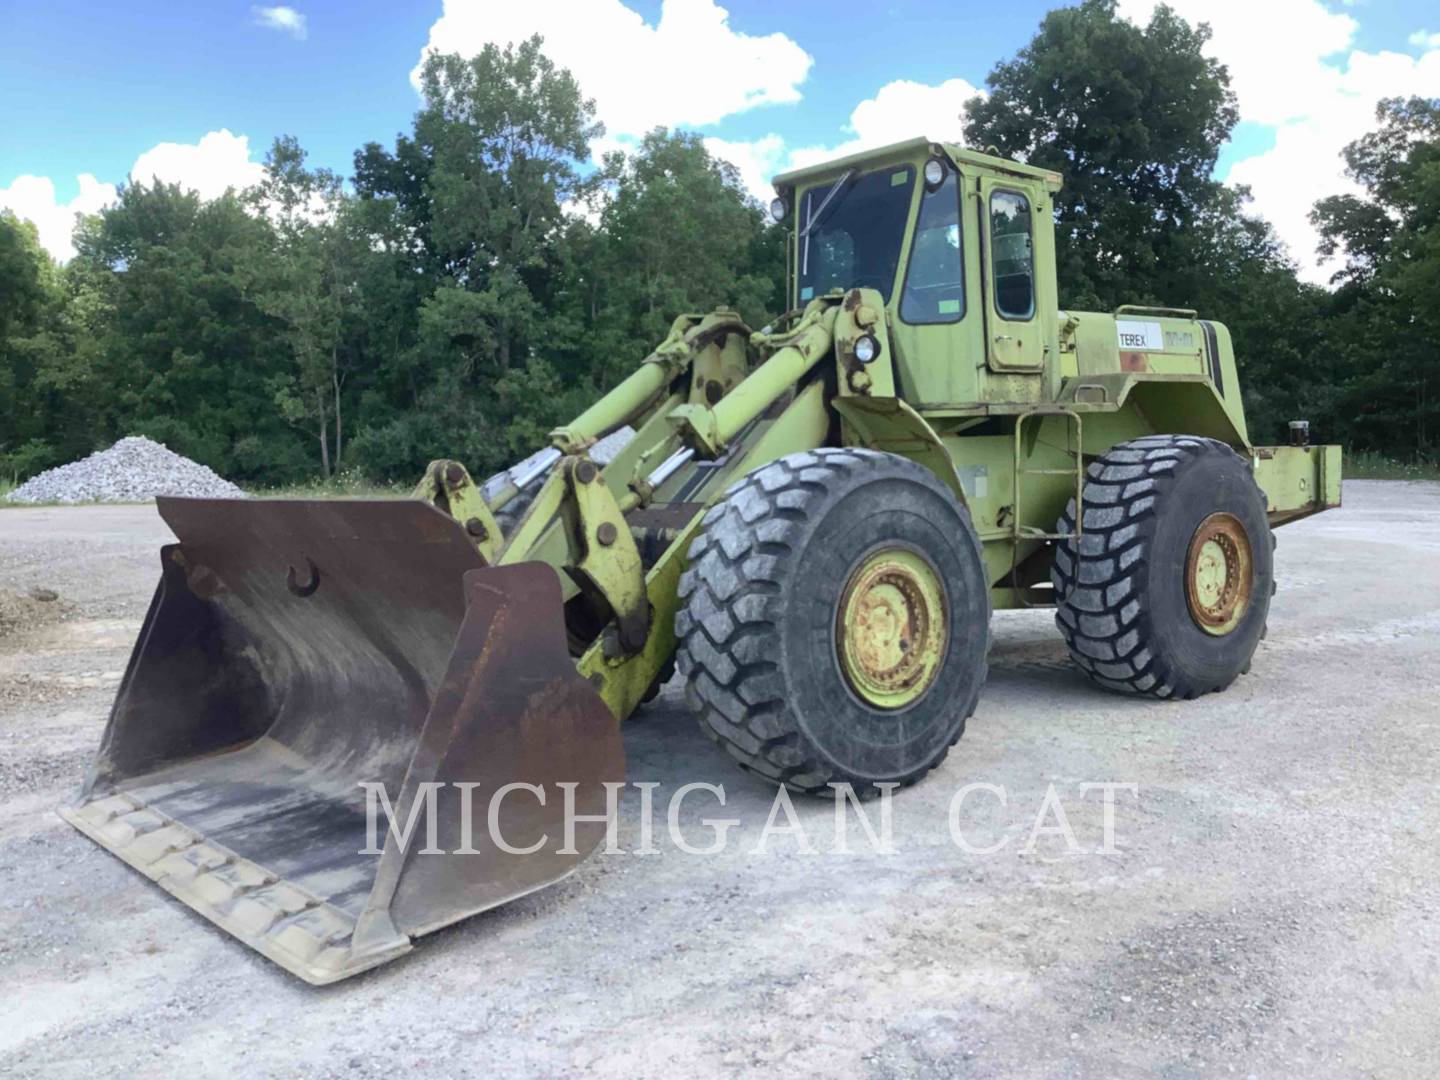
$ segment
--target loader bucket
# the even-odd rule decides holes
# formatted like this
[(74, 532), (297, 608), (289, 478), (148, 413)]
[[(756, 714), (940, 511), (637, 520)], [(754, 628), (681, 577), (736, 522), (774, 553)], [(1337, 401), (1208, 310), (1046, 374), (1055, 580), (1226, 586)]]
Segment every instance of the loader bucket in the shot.
[[(162, 576), (117, 696), (97, 759), (77, 800), (60, 811), (78, 829), (227, 931), (310, 983), (334, 982), (410, 950), (412, 938), (551, 883), (571, 871), (604, 838), (604, 823), (579, 821), (566, 846), (562, 784), (570, 784), (576, 815), (604, 815), (606, 782), (624, 779), (618, 722), (568, 655), (557, 572), (543, 562), (488, 568), (456, 521), (419, 501), (294, 501), (161, 499), (160, 512), (180, 542), (162, 549)], [(372, 833), (366, 810), (370, 799), (382, 810)], [(414, 820), (407, 844), (396, 837)]]

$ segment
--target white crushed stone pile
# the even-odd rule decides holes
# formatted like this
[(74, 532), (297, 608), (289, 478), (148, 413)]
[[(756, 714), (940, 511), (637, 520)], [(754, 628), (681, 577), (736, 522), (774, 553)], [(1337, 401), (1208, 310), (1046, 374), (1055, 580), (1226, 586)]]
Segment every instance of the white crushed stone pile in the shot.
[(143, 437), (122, 438), (108, 449), (97, 452), (81, 460), (40, 473), (9, 493), (6, 499), (17, 503), (141, 502), (153, 500), (157, 495), (201, 497), (247, 497), (242, 490), (210, 469), (170, 450), (162, 444)]

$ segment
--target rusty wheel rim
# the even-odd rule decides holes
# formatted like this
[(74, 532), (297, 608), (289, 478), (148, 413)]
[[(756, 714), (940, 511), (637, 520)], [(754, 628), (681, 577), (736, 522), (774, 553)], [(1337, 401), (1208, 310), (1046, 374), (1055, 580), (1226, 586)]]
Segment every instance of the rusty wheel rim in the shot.
[(1234, 515), (1222, 512), (1210, 515), (1198, 527), (1190, 542), (1185, 571), (1187, 603), (1193, 620), (1204, 631), (1215, 636), (1223, 636), (1233, 631), (1240, 623), (1249, 607), (1253, 595), (1254, 573), (1251, 546), (1243, 525)]
[(852, 572), (842, 592), (837, 615), (837, 651), (841, 669), (851, 690), (867, 704), (883, 710), (902, 709), (922, 697), (934, 682), (942, 665), (948, 633), (944, 592), (938, 572), (926, 558), (912, 551), (890, 548), (871, 554)]

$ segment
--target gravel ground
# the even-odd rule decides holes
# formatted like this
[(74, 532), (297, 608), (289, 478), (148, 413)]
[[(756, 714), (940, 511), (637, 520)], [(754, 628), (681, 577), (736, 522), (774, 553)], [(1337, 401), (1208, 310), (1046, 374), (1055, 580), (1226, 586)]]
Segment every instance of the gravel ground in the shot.
[[(0, 510), (0, 590), (53, 589), (75, 612), (0, 638), (0, 1074), (15, 1076), (389, 1076), (425, 1070), (454, 1075), (785, 1073), (881, 1077), (1440, 1076), (1440, 754), (1440, 484), (1349, 482), (1345, 508), (1280, 530), (1278, 598), (1252, 672), (1225, 694), (1183, 704), (1121, 699), (1091, 688), (1070, 668), (1048, 612), (998, 615), (991, 678), (967, 735), (939, 771), (894, 801), (894, 854), (833, 852), (830, 804), (796, 799), (796, 811), (821, 853), (802, 855), (791, 836), (755, 852), (774, 792), (738, 772), (685, 715), (675, 684), (625, 732), (632, 780), (658, 780), (657, 805), (688, 780), (724, 784), (727, 807), (697, 797), (681, 817), (691, 843), (708, 839), (700, 817), (738, 818), (725, 854), (688, 857), (664, 839), (662, 815), (656, 855), (596, 856), (563, 883), (424, 939), (409, 957), (345, 983), (314, 990), (239, 945), (66, 826), (51, 811), (81, 780), (153, 584), (165, 531), (150, 507)], [(1006, 803), (981, 792), (965, 801), (961, 821), (972, 846), (1007, 843), (996, 855), (966, 854), (949, 839), (946, 810), (956, 790), (975, 781), (1004, 787)], [(1083, 851), (1052, 834), (1022, 851), (1051, 784)], [(1135, 783), (1115, 801), (1115, 854), (1102, 855), (1102, 802), (1082, 782)], [(622, 847), (634, 847), (638, 798), (622, 803)]]

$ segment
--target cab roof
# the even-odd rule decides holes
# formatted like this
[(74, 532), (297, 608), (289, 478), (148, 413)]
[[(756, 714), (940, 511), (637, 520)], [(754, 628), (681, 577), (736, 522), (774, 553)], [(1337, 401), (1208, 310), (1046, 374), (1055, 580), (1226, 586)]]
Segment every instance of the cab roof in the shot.
[(909, 158), (933, 152), (942, 152), (958, 165), (969, 165), (996, 173), (1041, 180), (1052, 193), (1061, 187), (1064, 178), (1058, 173), (995, 155), (983, 153), (954, 144), (942, 144), (921, 136), (783, 173), (775, 177), (773, 183), (776, 189), (796, 186), (831, 175), (849, 168), (866, 164)]

